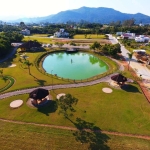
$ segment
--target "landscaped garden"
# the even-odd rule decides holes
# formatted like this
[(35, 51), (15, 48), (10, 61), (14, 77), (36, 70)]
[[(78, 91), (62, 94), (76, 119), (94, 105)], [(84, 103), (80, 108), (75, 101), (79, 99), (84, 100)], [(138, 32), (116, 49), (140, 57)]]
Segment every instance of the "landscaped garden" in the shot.
[[(59, 51), (54, 49), (47, 50), (49, 51), (35, 52), (26, 52), (27, 59), (21, 58), (21, 54), (17, 53), (14, 57), (6, 62), (0, 64), (0, 69), (3, 69), (3, 77), (8, 76), (8, 75), (14, 79), (14, 84), (1, 93), (35, 87), (43, 87), (48, 85), (53, 86), (53, 90), (49, 91), (53, 101), (42, 107), (36, 108), (30, 107), (27, 103), (30, 94), (24, 94), (5, 98), (0, 100), (0, 116), (1, 130), (0, 137), (2, 137), (0, 141), (1, 147), (4, 149), (13, 149), (17, 146), (23, 149), (49, 149), (51, 146), (51, 149), (90, 149), (94, 150), (101, 149), (130, 149), (134, 147), (136, 149), (150, 149), (150, 145), (148, 140), (146, 140), (146, 136), (150, 136), (150, 129), (149, 125), (150, 121), (150, 111), (149, 104), (132, 74), (126, 69), (122, 72), (126, 77), (134, 80), (136, 82), (129, 83), (123, 88), (116, 88), (104, 82), (89, 86), (74, 88), (67, 88), (55, 89), (55, 85), (62, 84), (66, 85), (72, 83), (77, 84), (92, 81), (108, 75), (111, 73), (118, 71), (119, 72), (117, 64), (109, 58), (104, 56), (99, 53), (95, 54), (92, 50), (87, 52), (95, 56), (96, 56), (103, 61), (109, 66), (109, 70), (102, 75), (98, 75), (85, 80), (72, 80), (50, 75), (43, 70), (42, 65), (43, 58), (50, 53)], [(65, 117), (63, 114), (59, 114), (60, 111), (60, 107), (55, 97), (60, 93), (69, 93), (73, 96), (78, 99), (78, 103), (74, 107), (75, 110), (72, 116)], [(20, 98), (24, 102), (22, 106), (16, 109), (11, 109), (9, 106), (12, 101)], [(1, 89), (7, 86), (9, 82), (1, 77), (0, 80), (0, 89)], [(106, 87), (112, 89), (112, 93), (105, 93), (101, 90)], [(8, 64), (15, 64), (14, 67), (8, 67)], [(143, 135), (144, 138), (138, 139), (138, 135)], [(113, 133), (121, 133), (121, 136), (117, 136)], [(128, 137), (123, 137), (128, 133)], [(81, 130), (85, 128), (90, 130)], [(131, 136), (135, 134), (136, 138)], [(6, 144), (7, 140), (11, 141)], [(2, 121), (4, 118), (6, 122)]]

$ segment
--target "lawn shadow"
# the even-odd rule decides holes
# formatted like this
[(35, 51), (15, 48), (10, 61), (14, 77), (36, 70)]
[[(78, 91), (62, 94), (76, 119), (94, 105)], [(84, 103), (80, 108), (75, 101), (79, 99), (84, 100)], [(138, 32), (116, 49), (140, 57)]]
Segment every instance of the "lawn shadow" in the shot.
[(7, 76), (3, 76), (2, 79), (5, 83), (8, 79), (8, 77)]
[(36, 81), (38, 85), (43, 86), (45, 85), (46, 81), (44, 80), (40, 80), (36, 78), (37, 80)]
[(7, 68), (13, 64), (9, 61), (4, 61), (6, 62), (1, 62), (0, 64), (0, 68)]
[(107, 142), (110, 138), (109, 136), (101, 132), (101, 129), (93, 124), (94, 123), (87, 122), (79, 118), (76, 118), (76, 123), (73, 124), (77, 127), (78, 130), (73, 133), (73, 134), (75, 137), (76, 141), (81, 142), (82, 144), (86, 143), (90, 145), (89, 146), (88, 149), (91, 150), (107, 150), (111, 149), (107, 146)]
[(127, 92), (140, 93), (141, 93), (137, 87), (131, 84), (126, 84), (122, 86), (121, 85), (121, 89)]
[(43, 113), (47, 116), (49, 116), (50, 113), (54, 113), (58, 108), (57, 102), (53, 100), (49, 100), (46, 104), (42, 106), (38, 106), (38, 109), (37, 110), (42, 113)]

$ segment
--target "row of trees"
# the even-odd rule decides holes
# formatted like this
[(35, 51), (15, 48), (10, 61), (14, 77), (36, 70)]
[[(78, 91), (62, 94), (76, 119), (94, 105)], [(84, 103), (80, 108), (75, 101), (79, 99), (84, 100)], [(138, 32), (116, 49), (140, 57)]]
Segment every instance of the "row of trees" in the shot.
[(150, 26), (147, 25), (147, 26), (142, 27), (138, 25), (135, 24), (135, 20), (134, 19), (130, 19), (128, 20), (112, 22), (111, 23), (107, 25), (103, 25), (99, 23), (92, 23), (84, 21), (78, 22), (79, 23), (71, 22), (67, 22), (66, 24), (60, 23), (62, 24), (51, 24), (49, 23), (44, 26), (39, 26), (39, 24), (31, 25), (27, 25), (23, 22), (19, 22), (21, 23), (17, 26), (6, 25), (0, 25), (0, 32), (5, 31), (3, 32), (14, 31), (20, 31), (23, 29), (27, 28), (30, 30), (31, 34), (47, 34), (52, 35), (55, 33), (53, 32), (59, 31), (60, 28), (64, 28), (66, 31), (70, 33), (70, 37), (73, 37), (73, 35), (78, 34), (104, 34), (109, 33), (113, 34), (119, 31), (125, 32), (128, 31), (138, 34), (150, 34)]
[(109, 55), (114, 57), (117, 56), (118, 53), (121, 53), (121, 49), (120, 44), (113, 44), (115, 45), (109, 44), (101, 45), (100, 43), (96, 41), (97, 42), (94, 42), (91, 46), (90, 44), (90, 49), (91, 49), (95, 51), (101, 52), (106, 55)]

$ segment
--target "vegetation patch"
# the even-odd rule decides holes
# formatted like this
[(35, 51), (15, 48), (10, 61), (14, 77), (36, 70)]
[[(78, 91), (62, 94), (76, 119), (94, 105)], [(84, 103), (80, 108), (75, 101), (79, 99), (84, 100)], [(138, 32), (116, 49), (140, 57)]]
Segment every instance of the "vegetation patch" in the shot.
[(6, 86), (0, 89), (0, 93), (3, 92), (8, 89), (13, 85), (15, 81), (14, 78), (13, 78), (10, 76), (4, 76), (3, 79), (5, 81), (8, 83)]

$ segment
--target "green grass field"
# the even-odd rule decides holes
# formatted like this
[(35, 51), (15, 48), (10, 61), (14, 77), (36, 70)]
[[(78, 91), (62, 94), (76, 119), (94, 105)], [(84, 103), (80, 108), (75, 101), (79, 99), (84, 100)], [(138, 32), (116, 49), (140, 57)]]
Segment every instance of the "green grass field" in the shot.
[(106, 39), (106, 36), (104, 35), (90, 34), (85, 35), (87, 36), (83, 35), (85, 34), (79, 35), (78, 34), (74, 36), (74, 39)]
[[(55, 101), (46, 106), (42, 108), (36, 109), (29, 107), (26, 103), (29, 94), (14, 96), (6, 99), (0, 100), (0, 117), (5, 119), (22, 121), (27, 122), (32, 122), (42, 124), (51, 124), (61, 126), (67, 126), (76, 128), (74, 123), (78, 123), (76, 120), (77, 117), (86, 122), (95, 126), (102, 130), (112, 131), (144, 135), (150, 135), (150, 125), (149, 127), (150, 120), (149, 115), (150, 111), (149, 104), (145, 98), (136, 84), (129, 86), (130, 92), (123, 90), (113, 89), (113, 93), (109, 94), (103, 93), (102, 90), (103, 87), (109, 87), (107, 83), (103, 83), (92, 86), (84, 87), (80, 88), (62, 89), (56, 90), (50, 92), (55, 100), (57, 94), (62, 93), (70, 93), (74, 96), (79, 99), (77, 106), (75, 107), (76, 111), (73, 117), (70, 118), (72, 122), (66, 119), (61, 115), (58, 115), (58, 110)], [(116, 150), (121, 149), (127, 150), (132, 148), (142, 150), (148, 150), (150, 147), (150, 141), (135, 138), (123, 137), (101, 134), (103, 133), (95, 134), (87, 132), (73, 131), (43, 127), (31, 125), (22, 125), (4, 122), (0, 121), (1, 124), (0, 129), (0, 148), (5, 149), (13, 149), (17, 146), (21, 149), (29, 149), (34, 147), (34, 149), (47, 149), (49, 146), (53, 149), (88, 149), (88, 148), (94, 140), (94, 145), (99, 147), (108, 149), (109, 148)], [(9, 103), (15, 99), (22, 99), (24, 102), (23, 106), (17, 109), (9, 109)], [(93, 139), (100, 139), (97, 142)], [(8, 145), (6, 143), (9, 139)], [(17, 140), (17, 143), (13, 142)]]
[[(3, 150), (10, 150), (19, 149), (32, 150), (30, 149), (39, 150), (49, 150), (47, 149), (56, 150), (71, 150), (69, 149), (76, 150), (86, 150), (91, 146), (99, 146), (99, 148), (107, 150), (109, 149), (114, 150), (123, 150), (121, 149), (128, 150), (132, 149), (145, 150), (149, 150), (150, 148), (150, 142), (146, 140), (144, 140), (133, 138), (121, 137), (103, 134), (100, 133), (99, 135), (91, 134), (88, 132), (83, 133), (85, 134), (81, 134), (78, 130), (78, 137), (75, 133), (75, 131), (70, 131), (58, 129), (54, 129), (47, 127), (43, 127), (31, 125), (21, 125), (12, 123), (8, 123), (0, 121), (1, 126), (0, 127), (0, 148)], [(98, 142), (92, 140), (97, 136), (98, 136), (100, 137)], [(87, 134), (88, 134), (88, 139), (83, 136)], [(93, 150), (95, 150), (94, 147)]]
[(34, 34), (31, 36), (40, 37), (48, 37), (50, 35), (48, 34)]
[(1, 78), (3, 77), (0, 77), (0, 89), (6, 86), (9, 82), (9, 80), (5, 80)]
[[(127, 133), (147, 135), (150, 135), (150, 125), (149, 127), (150, 119), (150, 109), (149, 104), (144, 96), (141, 92), (140, 88), (135, 84), (129, 85), (127, 90), (113, 89), (113, 93), (109, 94), (102, 92), (102, 88), (109, 87), (107, 83), (102, 83), (92, 86), (78, 88), (62, 89), (51, 91), (50, 94), (52, 94), (54, 101), (57, 94), (62, 93), (69, 93), (79, 99), (78, 103), (76, 107), (76, 112), (71, 119), (74, 123), (77, 117), (83, 119), (88, 122), (94, 123), (95, 125), (99, 127), (103, 130), (120, 132)], [(28, 94), (20, 95), (1, 100), (0, 103), (0, 118), (4, 118), (12, 120), (18, 120), (28, 122), (34, 122), (44, 124), (51, 124), (65, 126), (70, 126), (74, 127), (74, 124), (68, 120), (64, 119), (63, 115), (58, 115), (58, 110), (55, 101), (50, 105), (42, 109), (33, 109), (27, 106), (26, 102), (28, 98)], [(17, 109), (10, 109), (9, 105), (11, 101), (16, 99), (20, 99), (24, 100), (24, 105)]]
[(41, 43), (50, 43), (48, 44), (53, 43), (52, 40), (54, 40), (50, 38), (45, 36), (38, 36), (32, 35), (34, 36), (25, 36), (23, 40), (24, 41), (32, 40), (36, 40)]

